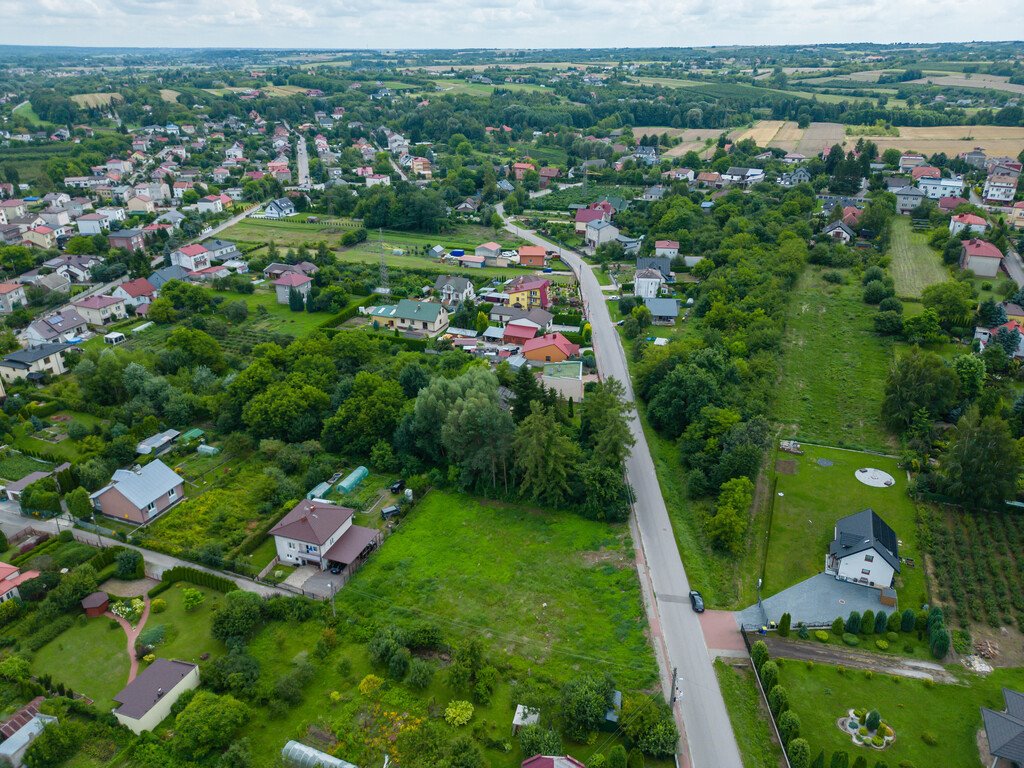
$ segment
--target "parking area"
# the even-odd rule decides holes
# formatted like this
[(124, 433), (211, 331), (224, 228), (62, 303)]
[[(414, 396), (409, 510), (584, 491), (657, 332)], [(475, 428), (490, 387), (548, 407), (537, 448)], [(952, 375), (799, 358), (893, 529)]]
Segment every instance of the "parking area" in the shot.
[(765, 616), (757, 604), (736, 613), (743, 626), (761, 626), (766, 620), (778, 622), (783, 613), (790, 613), (794, 625), (801, 621), (809, 625), (828, 625), (837, 617), (847, 617), (851, 611), (863, 612), (867, 610), (877, 611), (881, 608), (890, 612), (895, 609), (881, 606), (879, 590), (869, 587), (837, 580), (830, 574), (820, 573), (763, 600)]
[(719, 656), (730, 656), (735, 654), (746, 655), (745, 646), (737, 622), (735, 613), (731, 611), (712, 611), (708, 610), (698, 616), (709, 653), (712, 657)]
[(314, 572), (310, 574), (301, 585), (301, 589), (312, 596), (321, 597), (329, 597), (340, 589), (347, 577), (346, 573), (336, 574), (332, 574), (329, 570), (321, 571), (318, 569), (312, 569)]

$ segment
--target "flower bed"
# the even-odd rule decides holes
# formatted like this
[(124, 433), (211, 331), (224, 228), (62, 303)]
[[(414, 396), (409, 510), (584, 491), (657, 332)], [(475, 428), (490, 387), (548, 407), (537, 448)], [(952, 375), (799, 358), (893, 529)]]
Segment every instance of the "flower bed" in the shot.
[(869, 730), (867, 724), (870, 720), (870, 715), (861, 709), (850, 709), (845, 717), (840, 717), (835, 724), (845, 733), (849, 734), (854, 744), (880, 750), (887, 749), (895, 740), (895, 733), (893, 728), (879, 718), (877, 727)]

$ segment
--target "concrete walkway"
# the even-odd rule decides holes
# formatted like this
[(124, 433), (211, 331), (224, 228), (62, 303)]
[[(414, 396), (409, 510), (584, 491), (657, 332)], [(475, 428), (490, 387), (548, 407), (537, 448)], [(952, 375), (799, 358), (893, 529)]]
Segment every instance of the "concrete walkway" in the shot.
[(135, 628), (125, 619), (108, 610), (104, 615), (117, 621), (121, 626), (127, 637), (127, 649), (130, 665), (130, 669), (127, 682), (131, 683), (138, 674), (138, 661), (135, 650), (136, 640), (143, 630), (148, 619), (150, 611), (150, 600), (148, 595), (143, 595), (144, 609)]
[[(896, 609), (880, 605), (879, 590), (865, 586), (837, 580), (829, 574), (820, 573), (776, 594), (762, 600), (768, 621), (779, 621), (783, 613), (790, 613), (794, 627), (799, 621), (811, 626), (829, 625), (837, 617), (847, 618), (851, 611), (883, 610), (890, 614)], [(739, 623), (747, 627), (761, 627), (766, 619), (759, 606), (755, 604), (735, 614)]]

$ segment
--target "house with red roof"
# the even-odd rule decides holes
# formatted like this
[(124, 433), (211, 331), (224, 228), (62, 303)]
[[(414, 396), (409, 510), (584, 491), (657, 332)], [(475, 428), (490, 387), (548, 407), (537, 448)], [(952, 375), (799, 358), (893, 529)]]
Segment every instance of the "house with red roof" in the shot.
[(151, 303), (159, 294), (157, 289), (145, 278), (138, 278), (118, 285), (110, 295), (123, 299), (127, 305), (137, 308), (142, 305)]
[(863, 213), (863, 209), (858, 208), (855, 206), (845, 206), (843, 209), (842, 222), (852, 229), (856, 229), (859, 225), (859, 221)]
[(72, 302), (72, 306), (76, 308), (81, 316), (90, 326), (101, 326), (124, 319), (127, 315), (126, 310), (126, 303), (124, 299), (117, 296), (93, 295)]
[(40, 574), (38, 571), (31, 570), (23, 572), (17, 567), (6, 563), (0, 562), (0, 604), (10, 599), (20, 598), (18, 587), (25, 582), (31, 579), (37, 578)]
[(284, 305), (289, 304), (290, 296), (292, 290), (298, 291), (305, 300), (311, 290), (312, 282), (312, 278), (299, 272), (286, 272), (276, 279), (273, 283), (275, 287), (277, 302)]
[(507, 297), (508, 306), (526, 309), (548, 309), (551, 305), (549, 294), (550, 282), (540, 277), (516, 277), (505, 286), (503, 292)]
[(958, 207), (969, 202), (967, 199), (957, 196), (948, 196), (946, 197), (941, 197), (938, 201), (938, 207), (942, 210), (949, 213), (953, 212)]
[(200, 270), (210, 266), (211, 255), (208, 249), (199, 244), (190, 244), (181, 247), (174, 251), (170, 254), (171, 264), (180, 266), (190, 271)]
[(962, 246), (960, 264), (962, 269), (969, 270), (979, 277), (996, 277), (1002, 264), (1003, 254), (994, 244), (973, 238), (964, 242)]
[(911, 169), (911, 177), (916, 182), (924, 178), (935, 179), (941, 179), (941, 170), (936, 167), (928, 165), (920, 165)]
[(211, 194), (200, 199), (196, 205), (200, 213), (219, 213), (223, 211), (224, 205), (220, 195), (213, 195)]
[(601, 209), (586, 208), (584, 209), (578, 209), (575, 214), (575, 233), (580, 234), (585, 233), (587, 224), (594, 221), (609, 220), (611, 215), (607, 210)]
[(521, 762), (521, 768), (586, 768), (586, 765), (571, 756), (548, 756), (536, 755)]
[(949, 231), (952, 236), (957, 236), (966, 229), (973, 234), (983, 234), (988, 227), (987, 221), (982, 217), (975, 214), (966, 213), (952, 216), (949, 225)]
[(679, 242), (671, 240), (658, 240), (655, 244), (655, 257), (665, 257), (671, 259), (678, 256), (679, 248)]
[(381, 542), (381, 533), (376, 529), (353, 525), (354, 510), (317, 499), (303, 499), (268, 532), (274, 537), (278, 557), (281, 562), (289, 565), (302, 566), (310, 565), (324, 570), (338, 564), (346, 569), (354, 569)]
[(513, 322), (506, 325), (504, 331), (502, 339), (504, 343), (520, 345), (536, 337), (538, 329), (535, 325), (529, 324), (522, 324)]
[(522, 345), (522, 354), (529, 360), (539, 362), (562, 362), (579, 354), (579, 346), (572, 343), (560, 333), (555, 332), (530, 339)]
[(512, 170), (514, 177), (517, 181), (522, 181), (527, 173), (531, 171), (536, 171), (535, 166), (531, 163), (520, 162), (512, 164)]
[(44, 225), (39, 225), (32, 228), (23, 233), (23, 237), (22, 244), (26, 246), (44, 249), (50, 249), (56, 247), (56, 234), (54, 229)]

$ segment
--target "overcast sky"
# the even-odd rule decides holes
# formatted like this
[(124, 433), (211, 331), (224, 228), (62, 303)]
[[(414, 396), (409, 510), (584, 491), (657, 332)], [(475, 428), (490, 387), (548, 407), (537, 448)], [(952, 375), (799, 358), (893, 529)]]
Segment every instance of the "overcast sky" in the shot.
[(1022, 30), (1018, 2), (1011, 0), (862, 0), (852, 3), (829, 0), (430, 0), (83, 0), (0, 0), (0, 44), (193, 47), (442, 48), (505, 48), (695, 46), (741, 44), (793, 44), (823, 42), (929, 42), (1011, 38)]

